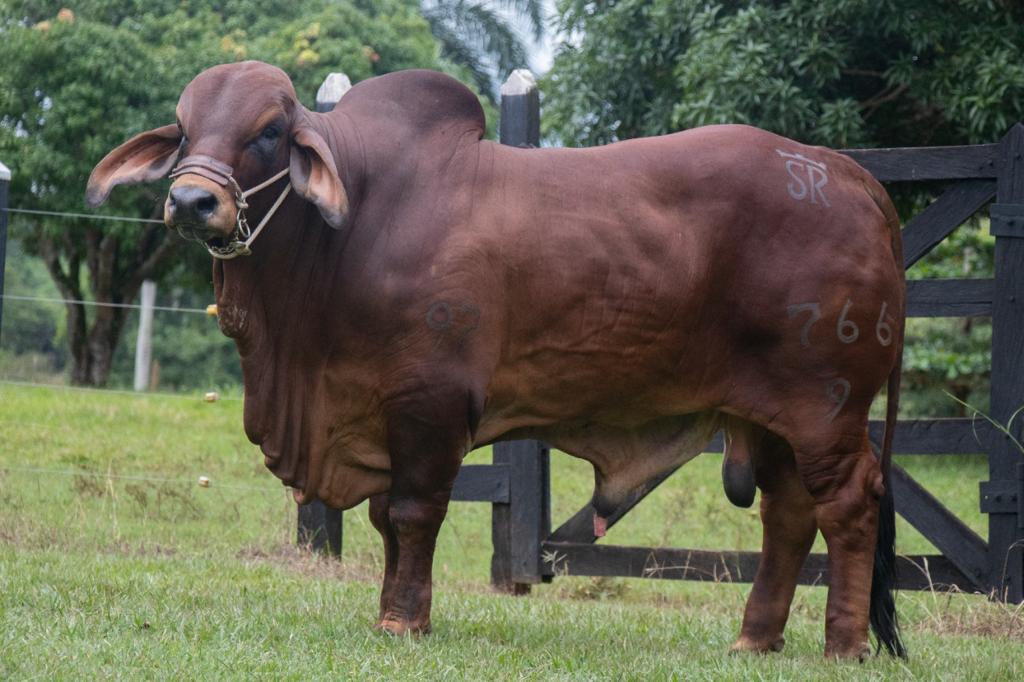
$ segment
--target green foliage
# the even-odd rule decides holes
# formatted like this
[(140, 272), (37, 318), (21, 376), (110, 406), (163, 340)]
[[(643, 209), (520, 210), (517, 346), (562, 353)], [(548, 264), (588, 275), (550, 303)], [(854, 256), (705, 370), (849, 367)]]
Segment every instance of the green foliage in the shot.
[[(180, 62), (187, 56), (165, 53), (160, 60), (137, 33), (80, 20), (69, 22), (58, 21), (44, 27), (7, 25), (0, 47), (0, 55), (7, 66), (0, 75), (0, 152), (12, 168), (11, 204), (64, 211), (81, 211), (84, 182), (95, 162), (123, 139), (126, 132), (132, 134), (151, 127), (154, 121), (164, 122), (177, 94), (168, 80), (164, 64)], [(154, 191), (121, 191), (112, 198), (109, 211), (148, 218), (153, 209)], [(37, 220), (41, 227), (55, 234), (65, 234), (67, 223)], [(127, 235), (139, 228), (123, 223), (109, 229)]]
[[(302, 14), (286, 22), (264, 23), (264, 37), (255, 38), (244, 56), (274, 63), (287, 71), (292, 78), (300, 98), (311, 108), (316, 90), (330, 71), (345, 72), (354, 83), (376, 75), (407, 68), (436, 68), (440, 65), (437, 58), (438, 46), (430, 33), (428, 23), (419, 15), (417, 3), (401, 0), (386, 0), (382, 2), (322, 2), (304, 3)], [(239, 28), (228, 34), (227, 40), (244, 39), (245, 33)], [(254, 30), (247, 35), (259, 36)]]
[(988, 278), (994, 275), (994, 256), (995, 238), (989, 233), (989, 220), (971, 220), (955, 231), (931, 251), (908, 272), (908, 276), (917, 279), (946, 278)]
[[(110, 0), (81, 5), (73, 19), (55, 20), (60, 3), (26, 3), (34, 12), (10, 4), (0, 14), (5, 33), (0, 52), (6, 67), (0, 75), (0, 152), (15, 170), (11, 202), (60, 210), (81, 210), (84, 180), (98, 159), (131, 134), (172, 122), (174, 107), (181, 90), (200, 70), (212, 65), (246, 58), (261, 59), (280, 65), (293, 77), (299, 97), (310, 107), (319, 84), (328, 71), (345, 71), (355, 81), (396, 69), (435, 66), (437, 48), (414, 3), (395, 0), (374, 3), (342, 2), (271, 3), (252, 0), (148, 3)], [(110, 212), (148, 217), (159, 191), (121, 188), (111, 196)], [(136, 226), (108, 227), (130, 234)]]
[[(150, 390), (185, 392), (202, 392), (217, 389), (238, 394), (241, 383), (240, 366), (234, 344), (220, 332), (215, 318), (188, 312), (156, 311), (154, 317), (152, 355), (159, 383)], [(8, 298), (4, 301), (0, 366), (0, 377), (19, 381), (64, 382), (68, 363), (68, 355), (63, 303)], [(24, 253), (18, 240), (11, 240), (7, 257), (5, 292), (8, 296), (54, 299), (60, 296), (39, 260)], [(139, 314), (136, 309), (128, 313), (121, 344), (115, 354), (109, 382), (112, 387), (130, 388), (133, 384), (135, 343)], [(209, 283), (199, 278), (179, 277), (171, 279), (182, 280), (205, 292), (198, 293), (188, 286), (163, 286), (158, 288), (157, 305), (202, 310), (212, 299)]]
[(558, 29), (571, 38), (559, 49), (545, 85), (545, 119), (548, 134), (574, 145), (594, 144), (721, 122), (751, 123), (804, 141), (837, 147), (942, 144), (993, 141), (1024, 115), (1024, 6), (1012, 0), (793, 0), (789, 2), (677, 0), (560, 0)]
[(900, 411), (918, 416), (948, 417), (966, 416), (963, 408), (947, 397), (946, 391), (984, 410), (988, 407), (990, 370), (991, 322), (987, 319), (965, 318), (961, 319), (927, 318), (908, 320), (904, 358), (904, 380)]
[[(202, 69), (215, 64), (251, 58), (279, 64), (292, 76), (299, 98), (312, 107), (316, 89), (328, 71), (344, 71), (355, 81), (396, 69), (440, 66), (439, 49), (414, 0), (316, 0), (296, 4), (261, 0), (188, 0), (184, 1), (90, 0), (65, 10), (62, 1), (6, 0), (0, 2), (0, 58), (5, 66), (0, 72), (0, 157), (13, 171), (10, 204), (15, 207), (82, 212), (85, 182), (95, 163), (114, 147), (136, 133), (173, 122), (176, 102), (182, 88)], [(185, 248), (181, 240), (158, 225), (17, 216), (11, 229), (28, 253), (39, 255), (64, 298), (131, 303), (143, 278), (173, 280), (208, 290), (208, 257), (200, 248)], [(127, 320), (119, 309), (81, 308), (68, 311), (67, 339), (74, 383), (105, 384), (113, 353)], [(166, 182), (148, 186), (118, 188), (99, 212), (147, 219), (160, 217)]]

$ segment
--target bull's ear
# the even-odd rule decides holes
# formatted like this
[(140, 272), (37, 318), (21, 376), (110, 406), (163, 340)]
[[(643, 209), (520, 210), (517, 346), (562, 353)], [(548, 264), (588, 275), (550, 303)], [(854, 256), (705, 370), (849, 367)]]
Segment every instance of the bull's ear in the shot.
[(180, 129), (177, 125), (167, 125), (135, 136), (106, 155), (93, 170), (89, 178), (86, 191), (86, 201), (93, 207), (101, 205), (107, 198), (112, 188), (118, 185), (153, 181), (162, 178), (172, 169), (179, 155), (182, 137)]
[(339, 230), (342, 226), (349, 209), (347, 193), (339, 177), (333, 155), (323, 138), (309, 126), (300, 126), (293, 131), (290, 155), (290, 180), (296, 192), (316, 205), (324, 219), (332, 227)]

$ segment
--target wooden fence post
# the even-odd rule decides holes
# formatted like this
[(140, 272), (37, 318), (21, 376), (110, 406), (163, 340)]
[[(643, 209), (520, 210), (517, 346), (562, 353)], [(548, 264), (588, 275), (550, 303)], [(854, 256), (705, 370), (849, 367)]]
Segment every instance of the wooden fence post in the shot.
[[(991, 232), (995, 238), (995, 296), (992, 313), (991, 417), (997, 422), (1005, 425), (1014, 413), (1024, 405), (1024, 124), (1018, 122), (1002, 140), (997, 159), (997, 184), (996, 203), (991, 206)], [(1008, 435), (992, 439), (989, 451), (990, 480), (981, 484), (982, 510), (989, 514), (989, 541), (990, 583), (998, 598), (1014, 603), (1024, 602), (1024, 454)], [(1020, 442), (1022, 418), (1014, 420), (1012, 431), (1015, 438)]]
[(534, 77), (530, 71), (525, 69), (519, 69), (512, 72), (501, 88), (501, 107), (499, 131), (499, 141), (503, 144), (519, 147), (539, 147), (540, 120), (539, 101), (539, 91)]
[[(507, 465), (509, 469), (509, 502), (492, 504), (492, 532), (493, 552), (491, 566), (491, 582), (496, 589), (517, 594), (526, 594), (531, 585), (544, 580), (541, 552), (541, 544), (550, 532), (549, 449), (538, 441), (527, 440), (496, 443), (493, 447), (493, 464)], [(539, 145), (539, 95), (534, 76), (527, 70), (515, 70), (501, 87), (500, 143), (519, 147), (535, 147)]]
[[(343, 511), (328, 507), (318, 500), (305, 505), (298, 505), (297, 539), (298, 545), (309, 545), (314, 551), (325, 552), (337, 557), (341, 557), (343, 534)], [(331, 111), (342, 97), (351, 87), (350, 79), (343, 73), (329, 73), (316, 94), (316, 111), (322, 113)]]
[(2, 340), (2, 323), (4, 284), (4, 275), (5, 269), (8, 216), (9, 187), (12, 172), (0, 161), (0, 340)]
[(549, 448), (536, 440), (521, 440), (496, 443), (493, 447), (493, 464), (507, 465), (509, 469), (509, 502), (492, 504), (492, 536), (493, 550), (491, 566), (491, 583), (496, 589), (515, 594), (527, 594), (532, 584), (549, 580), (544, 571), (542, 556), (542, 544), (551, 532)]

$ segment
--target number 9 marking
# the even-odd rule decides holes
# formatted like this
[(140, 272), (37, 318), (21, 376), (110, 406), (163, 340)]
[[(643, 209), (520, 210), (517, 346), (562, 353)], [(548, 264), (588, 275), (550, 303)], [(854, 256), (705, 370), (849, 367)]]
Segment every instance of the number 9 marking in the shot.
[(851, 390), (851, 383), (847, 380), (842, 378), (838, 378), (828, 382), (825, 392), (828, 399), (835, 405), (826, 416), (826, 420), (829, 422), (833, 421), (848, 400)]

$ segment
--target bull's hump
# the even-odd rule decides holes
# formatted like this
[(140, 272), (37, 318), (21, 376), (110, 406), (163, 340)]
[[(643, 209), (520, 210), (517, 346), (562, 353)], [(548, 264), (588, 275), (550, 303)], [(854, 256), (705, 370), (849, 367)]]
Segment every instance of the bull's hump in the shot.
[(338, 110), (373, 121), (377, 124), (411, 126), (421, 130), (461, 124), (478, 132), (478, 137), (482, 138), (485, 128), (485, 116), (481, 105), (475, 94), (456, 79), (438, 72), (427, 70), (405, 70), (365, 80), (354, 86), (339, 103)]

